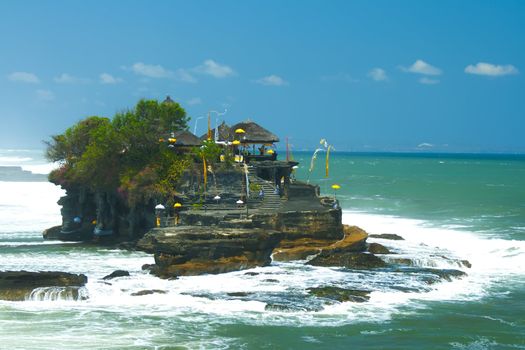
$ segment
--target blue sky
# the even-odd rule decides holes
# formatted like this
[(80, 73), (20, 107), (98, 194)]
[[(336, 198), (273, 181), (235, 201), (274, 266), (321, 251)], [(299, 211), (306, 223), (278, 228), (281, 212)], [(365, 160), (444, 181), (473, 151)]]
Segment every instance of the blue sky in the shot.
[[(325, 138), (339, 150), (372, 151), (407, 151), (418, 150), (488, 152), (525, 152), (525, 1), (140, 1), (5, 1), (0, 1), (0, 147), (40, 148), (43, 140), (89, 115), (111, 116), (116, 112), (132, 106), (142, 97), (161, 99), (168, 95), (182, 104), (194, 121), (209, 110), (228, 111), (223, 117), (228, 124), (249, 118), (257, 121), (284, 139), (287, 135), (295, 149), (315, 148), (320, 138)], [(198, 135), (205, 132), (205, 122), (203, 118), (198, 125)]]

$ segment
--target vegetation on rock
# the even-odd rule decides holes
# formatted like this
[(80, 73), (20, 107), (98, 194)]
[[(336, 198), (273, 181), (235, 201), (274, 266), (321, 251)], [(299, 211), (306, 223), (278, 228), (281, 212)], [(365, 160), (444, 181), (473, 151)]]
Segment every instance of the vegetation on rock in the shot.
[(186, 129), (188, 120), (185, 110), (177, 103), (167, 101), (160, 103), (155, 100), (140, 100), (133, 109), (117, 113), (112, 120), (103, 117), (91, 116), (70, 127), (62, 134), (53, 136), (47, 143), (46, 157), (51, 161), (58, 162), (62, 165), (49, 175), (50, 181), (65, 188), (78, 187), (86, 187), (93, 191), (101, 191), (109, 193), (117, 193), (132, 207), (140, 203), (144, 203), (151, 199), (160, 197), (167, 198), (174, 194), (177, 181), (190, 162), (188, 156), (173, 152), (169, 147), (169, 142), (158, 142), (161, 137), (175, 131)]

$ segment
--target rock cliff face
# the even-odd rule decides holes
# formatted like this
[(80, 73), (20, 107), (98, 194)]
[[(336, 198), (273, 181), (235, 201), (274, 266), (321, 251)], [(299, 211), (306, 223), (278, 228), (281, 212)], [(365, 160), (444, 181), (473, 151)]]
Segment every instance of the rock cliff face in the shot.
[(152, 230), (136, 245), (140, 249), (154, 253), (155, 265), (151, 272), (162, 278), (172, 278), (177, 276), (196, 275), (206, 273), (221, 273), (268, 265), (271, 261), (270, 256), (274, 248), (279, 242), (282, 236), (279, 232), (257, 229), (222, 228), (207, 226), (179, 226)]
[(254, 223), (260, 227), (279, 231), (284, 234), (284, 238), (293, 240), (303, 238), (328, 239), (341, 239), (343, 235), (342, 214), (341, 209), (331, 209), (321, 208), (321, 210), (300, 210), (279, 212), (275, 213), (255, 214), (251, 217)]
[(62, 225), (58, 228), (52, 228), (45, 231), (43, 235), (45, 239), (58, 239), (68, 241), (87, 241), (99, 236), (106, 236), (110, 235), (114, 238), (121, 240), (132, 240), (143, 235), (146, 231), (154, 226), (154, 218), (153, 205), (139, 205), (131, 210), (117, 194), (105, 192), (93, 192), (86, 188), (78, 187), (66, 188), (66, 195), (57, 202), (61, 205)]

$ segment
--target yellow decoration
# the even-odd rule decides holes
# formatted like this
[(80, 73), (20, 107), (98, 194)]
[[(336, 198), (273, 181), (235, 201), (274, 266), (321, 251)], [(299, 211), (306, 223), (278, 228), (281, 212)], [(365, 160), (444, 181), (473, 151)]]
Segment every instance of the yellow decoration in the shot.
[(235, 140), (231, 143), (234, 145), (239, 145), (241, 142), (239, 140)]
[(337, 190), (341, 188), (341, 186), (337, 184), (333, 184), (331, 187), (333, 188), (331, 189)]
[(238, 134), (244, 134), (245, 132), (245, 130), (241, 128), (239, 128), (235, 130), (235, 133)]
[(174, 208), (178, 208), (182, 207), (182, 204), (178, 202), (174, 204)]
[(275, 153), (274, 150), (270, 149), (266, 152), (269, 154), (274, 154)]
[(243, 156), (241, 155), (235, 155), (234, 160), (235, 162), (239, 163), (243, 162)]
[(170, 138), (167, 140), (171, 143), (175, 143), (177, 141), (176, 138)]

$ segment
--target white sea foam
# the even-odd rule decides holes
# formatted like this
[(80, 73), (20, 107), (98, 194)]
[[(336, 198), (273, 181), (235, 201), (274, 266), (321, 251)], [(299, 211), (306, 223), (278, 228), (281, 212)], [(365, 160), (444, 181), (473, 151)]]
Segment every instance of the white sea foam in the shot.
[[(395, 233), (405, 237), (404, 242), (370, 238), (370, 242), (380, 242), (396, 252), (395, 258), (411, 258), (417, 266), (448, 269), (461, 269), (468, 273), (468, 277), (427, 286), (413, 275), (383, 271), (356, 271), (351, 273), (338, 268), (306, 266), (300, 262), (278, 263), (250, 270), (256, 275), (247, 275), (245, 271), (214, 275), (183, 277), (176, 280), (163, 280), (143, 272), (140, 266), (153, 263), (153, 256), (149, 254), (82, 246), (73, 244), (61, 247), (57, 242), (42, 242), (40, 233), (44, 228), (60, 223), (59, 207), (55, 203), (64, 192), (50, 183), (0, 183), (0, 249), (9, 249), (0, 254), (2, 270), (57, 270), (87, 274), (89, 281), (86, 287), (87, 301), (71, 300), (70, 295), (52, 291), (42, 291), (31, 301), (17, 304), (17, 308), (32, 310), (77, 310), (81, 313), (91, 313), (104, 310), (123, 314), (176, 317), (203, 322), (212, 314), (225, 323), (242, 321), (255, 324), (312, 325), (337, 325), (356, 322), (382, 322), (397, 314), (415, 312), (429, 301), (452, 300), (473, 300), (481, 298), (501, 280), (510, 276), (522, 279), (525, 268), (525, 242), (483, 237), (476, 233), (444, 228), (431, 227), (424, 221), (346, 211), (343, 216), (344, 223), (361, 226), (370, 233)], [(300, 309), (309, 306), (307, 301), (299, 305), (297, 310), (265, 311), (267, 303), (288, 304), (307, 296), (306, 288), (328, 285), (364, 290), (373, 290), (367, 303), (346, 303), (326, 304), (313, 312)], [(131, 276), (105, 281), (101, 278), (117, 269), (129, 270)], [(53, 248), (44, 253), (37, 249), (27, 249), (32, 246), (48, 244)], [(139, 296), (132, 295), (145, 290), (157, 290), (162, 292)], [(473, 265), (470, 270), (461, 264), (460, 260), (468, 260)], [(411, 289), (410, 293), (404, 292), (402, 288)], [(234, 297), (243, 293), (247, 297)]]

